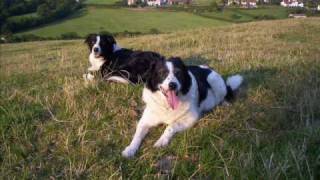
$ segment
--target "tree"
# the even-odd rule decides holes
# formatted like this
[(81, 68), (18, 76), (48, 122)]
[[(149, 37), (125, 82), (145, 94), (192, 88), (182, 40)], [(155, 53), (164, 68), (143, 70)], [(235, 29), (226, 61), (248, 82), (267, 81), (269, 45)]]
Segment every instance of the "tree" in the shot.
[(49, 17), (51, 13), (50, 10), (49, 6), (46, 4), (40, 4), (42, 5), (38, 6), (37, 10), (37, 14), (42, 17)]

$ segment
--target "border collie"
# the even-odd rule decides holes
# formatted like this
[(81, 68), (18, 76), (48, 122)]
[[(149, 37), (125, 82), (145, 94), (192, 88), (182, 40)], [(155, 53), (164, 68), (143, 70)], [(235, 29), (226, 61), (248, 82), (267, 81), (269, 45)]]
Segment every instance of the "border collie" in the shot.
[(236, 75), (227, 78), (226, 83), (224, 80), (218, 73), (206, 66), (186, 66), (180, 58), (171, 58), (167, 61), (163, 60), (156, 61), (143, 90), (143, 100), (146, 104), (146, 107), (141, 118), (137, 124), (136, 131), (130, 145), (126, 147), (122, 153), (123, 156), (128, 158), (134, 156), (142, 141), (149, 131), (150, 128), (162, 124), (168, 124), (164, 132), (154, 145), (154, 147), (163, 147), (167, 146), (174, 134), (180, 132), (193, 126), (201, 117), (203, 113), (211, 110), (225, 100), (230, 100), (235, 91), (239, 88), (243, 80), (242, 76)]
[(116, 42), (112, 35), (105, 35), (91, 34), (86, 38), (85, 42), (88, 46), (90, 51), (89, 60), (91, 67), (88, 68), (89, 74), (84, 74), (84, 78), (88, 80), (93, 80), (94, 76), (92, 72), (100, 71), (103, 78), (108, 81), (113, 81), (127, 84), (131, 83), (135, 84), (141, 82), (145, 82), (146, 79), (145, 76), (150, 68), (153, 60), (162, 59), (164, 58), (157, 53), (148, 51), (134, 51), (127, 49), (119, 47)]

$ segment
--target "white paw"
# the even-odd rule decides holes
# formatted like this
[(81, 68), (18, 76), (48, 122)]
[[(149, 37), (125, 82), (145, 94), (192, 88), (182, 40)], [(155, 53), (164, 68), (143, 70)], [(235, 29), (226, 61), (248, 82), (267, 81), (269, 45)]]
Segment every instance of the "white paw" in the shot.
[(136, 151), (136, 149), (132, 147), (128, 146), (127, 146), (123, 152), (122, 150), (122, 156), (126, 158), (130, 158), (134, 156)]
[(154, 147), (158, 148), (165, 147), (168, 145), (169, 141), (167, 138), (161, 138), (158, 140), (157, 141), (154, 145)]
[(93, 75), (89, 73), (85, 74), (83, 74), (83, 76), (84, 80), (88, 81), (92, 81), (94, 79), (94, 75)]

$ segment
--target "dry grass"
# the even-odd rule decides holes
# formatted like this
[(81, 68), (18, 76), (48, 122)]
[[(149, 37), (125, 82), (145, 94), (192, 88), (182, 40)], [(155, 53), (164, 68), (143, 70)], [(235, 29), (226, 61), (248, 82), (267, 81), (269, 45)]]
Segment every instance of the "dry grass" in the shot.
[(87, 66), (87, 49), (81, 41), (56, 41), (1, 45), (0, 98), (0, 176), (5, 179), (36, 178), (97, 178), (101, 179), (136, 178), (171, 178), (282, 179), (286, 178), (305, 179), (316, 179), (320, 177), (320, 99), (320, 18), (309, 18), (308, 19), (259, 22), (212, 29), (201, 29), (190, 31), (184, 31), (156, 36), (147, 36), (119, 40), (121, 45), (132, 48), (157, 51), (167, 56), (181, 56), (190, 64), (208, 64), (226, 76), (233, 73), (242, 73), (247, 80), (238, 100), (229, 107), (219, 107), (207, 115), (193, 128), (176, 136), (167, 149), (155, 149), (151, 146), (163, 130), (163, 126), (153, 130), (146, 139), (135, 159), (127, 160), (122, 158), (119, 153), (131, 140), (141, 107), (141, 86), (136, 87), (100, 82), (85, 84), (81, 77)]

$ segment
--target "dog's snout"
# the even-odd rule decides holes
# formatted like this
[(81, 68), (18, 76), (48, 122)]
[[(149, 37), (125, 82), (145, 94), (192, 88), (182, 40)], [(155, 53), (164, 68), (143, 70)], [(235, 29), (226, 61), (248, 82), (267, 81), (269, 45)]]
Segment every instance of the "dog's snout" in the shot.
[(96, 47), (92, 50), (96, 53), (99, 52), (99, 48)]
[(169, 85), (169, 89), (172, 90), (176, 90), (177, 88), (177, 83), (173, 82), (170, 82)]

